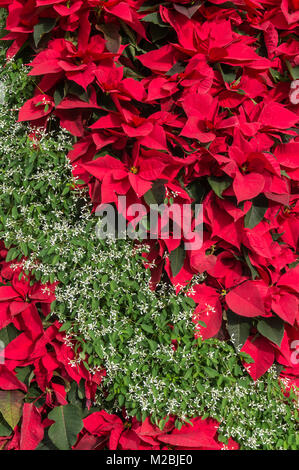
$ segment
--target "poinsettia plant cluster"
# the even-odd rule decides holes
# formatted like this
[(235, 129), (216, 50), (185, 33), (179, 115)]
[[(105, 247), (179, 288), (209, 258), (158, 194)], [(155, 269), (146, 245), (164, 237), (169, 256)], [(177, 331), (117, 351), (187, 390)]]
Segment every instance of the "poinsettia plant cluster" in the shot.
[[(47, 127), (55, 120), (75, 137), (75, 144), (69, 155), (75, 176), (87, 184), (95, 208), (102, 203), (118, 203), (118, 195), (126, 196), (128, 204), (166, 201), (168, 205), (203, 203), (204, 244), (199, 250), (184, 250), (185, 239), (163, 238), (149, 241), (150, 253), (147, 258), (152, 271), (152, 282), (155, 286), (165, 273), (178, 291), (199, 273), (205, 276), (190, 294), (197, 304), (194, 317), (197, 335), (204, 339), (229, 333), (236, 347), (249, 354), (255, 362), (246, 366), (254, 381), (262, 376), (276, 361), (284, 367), (284, 374), (296, 381), (298, 377), (298, 364), (294, 359), (294, 345), (299, 338), (298, 289), (299, 270), (295, 260), (298, 247), (298, 115), (297, 99), (290, 99), (290, 85), (298, 76), (298, 42), (296, 37), (299, 15), (298, 0), (272, 0), (225, 2), (218, 0), (203, 2), (171, 1), (167, 2), (78, 0), (3, 0), (0, 5), (8, 8), (7, 39), (13, 42), (7, 53), (11, 57), (29, 45), (34, 51), (30, 74), (36, 81), (36, 91), (20, 110), (19, 121), (30, 121), (32, 127)], [(96, 447), (113, 435), (111, 430), (115, 428), (122, 447), (127, 437), (154, 445), (158, 442), (167, 442), (159, 432), (146, 430), (151, 442), (140, 439), (140, 423), (135, 423), (130, 430), (123, 431), (117, 417), (107, 424), (107, 417), (101, 415), (100, 425), (88, 424), (80, 442), (89, 441)], [(55, 345), (57, 328), (51, 324), (50, 331)], [(29, 355), (24, 335), (22, 348)], [(129, 219), (123, 207), (117, 208)]]
[(125, 422), (119, 417), (115, 415), (110, 415), (104, 411), (100, 411), (92, 414), (84, 419), (84, 428), (74, 448), (77, 450), (95, 449), (100, 450), (105, 448), (109, 442), (109, 449), (114, 450), (118, 449), (123, 450), (191, 450), (219, 450), (223, 449), (232, 450), (238, 450), (238, 444), (231, 439), (229, 439), (227, 446), (217, 440), (217, 430), (219, 425), (214, 419), (207, 419), (195, 418), (191, 420), (190, 424), (184, 424), (180, 430), (175, 428), (175, 419), (170, 417), (163, 430), (152, 424), (149, 418), (141, 423), (134, 418), (132, 422)]

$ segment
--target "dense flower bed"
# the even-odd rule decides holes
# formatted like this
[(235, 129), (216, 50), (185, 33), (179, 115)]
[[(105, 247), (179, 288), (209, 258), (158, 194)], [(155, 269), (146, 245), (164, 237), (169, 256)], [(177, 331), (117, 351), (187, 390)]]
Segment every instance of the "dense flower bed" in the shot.
[[(295, 434), (296, 408), (293, 388), (298, 385), (299, 363), (298, 267), (296, 252), (298, 248), (298, 99), (295, 80), (299, 77), (296, 32), (299, 17), (298, 2), (285, 0), (223, 2), (218, 0), (208, 2), (98, 1), (0, 0), (0, 6), (8, 8), (6, 40), (12, 41), (7, 50), (8, 60), (17, 54), (29, 63), (26, 92), (7, 103), (14, 108), (21, 107), (18, 122), (30, 121), (29, 131), (23, 123), (14, 127), (16, 137), (28, 132), (18, 158), (12, 160), (12, 150), (3, 146), (1, 212), (1, 323), (5, 362), (1, 366), (0, 399), (2, 447), (12, 449), (40, 448), (127, 449), (194, 448), (198, 449), (243, 448), (298, 448)], [(147, 209), (153, 203), (203, 205), (204, 239), (202, 249), (186, 250), (187, 236), (164, 238), (161, 231), (132, 256), (132, 244), (123, 242), (108, 246), (98, 242), (88, 192), (94, 209), (101, 203), (112, 203), (130, 221), (117, 196), (126, 196), (129, 203), (142, 203)], [(7, 137), (13, 124), (6, 129), (4, 118), (1, 127)], [(142, 258), (151, 272), (151, 280), (142, 266)], [(69, 423), (63, 440), (61, 423)], [(27, 74), (16, 66), (16, 73)], [(279, 389), (287, 383), (289, 391)], [(249, 418), (248, 403), (253, 407)]]

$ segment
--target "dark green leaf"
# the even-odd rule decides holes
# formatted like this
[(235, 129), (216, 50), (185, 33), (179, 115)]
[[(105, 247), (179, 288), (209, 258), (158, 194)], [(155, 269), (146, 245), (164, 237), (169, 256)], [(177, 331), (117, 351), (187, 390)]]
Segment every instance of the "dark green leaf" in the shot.
[(17, 425), (21, 417), (24, 398), (25, 394), (17, 390), (8, 390), (2, 391), (1, 389), (0, 394), (0, 411), (3, 417), (12, 429)]
[(287, 60), (285, 61), (290, 74), (293, 80), (299, 79), (299, 66), (292, 67), (289, 61)]
[(231, 340), (234, 345), (235, 349), (239, 352), (242, 347), (245, 343), (250, 333), (251, 325), (250, 320), (235, 314), (231, 311), (229, 309), (226, 313), (227, 317), (227, 329), (229, 333)]
[(48, 414), (48, 418), (55, 421), (49, 429), (49, 437), (53, 443), (58, 449), (63, 450), (69, 450), (76, 442), (78, 433), (82, 430), (83, 426), (83, 422), (81, 417), (81, 413), (79, 408), (73, 405), (67, 405), (63, 406), (56, 407)]
[(163, 203), (165, 196), (165, 190), (164, 181), (162, 180), (158, 180), (153, 183), (152, 187), (149, 191), (145, 193), (144, 198), (145, 202), (150, 206), (150, 205), (157, 204), (159, 205)]
[(159, 13), (157, 12), (153, 12), (155, 13), (151, 13), (142, 18), (142, 21), (148, 22), (152, 24), (158, 25), (163, 28), (169, 28), (169, 25), (163, 22), (161, 17)]
[(222, 194), (231, 184), (232, 180), (228, 177), (222, 177), (220, 178), (211, 176), (211, 177), (208, 178), (208, 181), (211, 187), (218, 197), (222, 198), (223, 200)]
[(10, 436), (11, 432), (12, 434), (12, 429), (10, 427), (6, 422), (1, 414), (0, 415), (0, 437), (5, 437)]
[(108, 23), (106, 24), (97, 25), (96, 28), (103, 32), (106, 42), (106, 47), (109, 52), (116, 53), (118, 52), (121, 44), (121, 37), (119, 33), (119, 26), (113, 23)]
[(19, 331), (11, 324), (6, 327), (0, 330), (0, 342), (1, 340), (5, 347), (6, 346), (14, 339), (19, 335)]
[(247, 247), (243, 246), (242, 245), (242, 249), (244, 257), (246, 261), (246, 263), (251, 272), (252, 278), (253, 280), (259, 276), (258, 272), (252, 264), (249, 256), (248, 249)]
[(56, 19), (54, 18), (41, 18), (39, 23), (34, 26), (34, 31), (33, 35), (36, 48), (37, 47), (38, 47), (40, 41), (45, 34), (50, 32), (54, 27), (56, 23)]
[(175, 9), (176, 10), (183, 15), (190, 19), (191, 19), (201, 6), (203, 2), (196, 4), (189, 7), (185, 7), (185, 6), (179, 4), (175, 4), (173, 5)]
[(141, 324), (142, 329), (147, 332), (151, 334), (155, 333), (154, 332), (153, 327), (147, 324)]
[(185, 252), (184, 247), (180, 246), (179, 247), (172, 251), (169, 256), (170, 264), (173, 277), (175, 277), (180, 271), (183, 266), (185, 258)]
[(283, 338), (284, 332), (284, 322), (280, 318), (274, 317), (270, 317), (272, 318), (264, 318), (258, 321), (257, 328), (260, 334), (261, 334), (268, 339), (279, 346), (280, 346)]
[(252, 229), (262, 221), (266, 212), (268, 208), (268, 199), (262, 194), (254, 198), (252, 202), (252, 206), (245, 216), (244, 223), (245, 228), (249, 228)]
[(178, 62), (174, 64), (171, 69), (167, 72), (166, 73), (167, 76), (171, 76), (176, 74), (184, 72), (186, 66), (179, 62)]

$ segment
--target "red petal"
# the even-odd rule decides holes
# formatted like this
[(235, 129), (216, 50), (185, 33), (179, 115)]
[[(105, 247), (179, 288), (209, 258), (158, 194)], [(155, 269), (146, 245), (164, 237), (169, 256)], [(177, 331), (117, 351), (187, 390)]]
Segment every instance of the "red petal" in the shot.
[(244, 364), (245, 368), (253, 379), (256, 380), (262, 376), (272, 365), (274, 361), (275, 354), (274, 353), (274, 349), (271, 345), (266, 339), (262, 337), (258, 337), (253, 341), (253, 337), (249, 337), (241, 350), (242, 351), (250, 355), (255, 362), (250, 364)]
[(42, 440), (44, 436), (44, 428), (41, 421), (41, 416), (39, 411), (33, 403), (25, 403), (23, 407), (23, 411), (21, 431), (20, 446), (20, 450), (34, 450)]
[(19, 295), (11, 286), (1, 286), (0, 289), (0, 301), (4, 301), (14, 299), (20, 296)]
[(27, 391), (27, 387), (23, 383), (18, 380), (14, 373), (9, 370), (5, 365), (0, 365), (0, 388), (4, 390), (14, 390), (18, 389), (22, 390), (26, 392)]
[(246, 282), (238, 286), (230, 291), (226, 296), (226, 302), (229, 308), (234, 312), (239, 315), (247, 317), (264, 316), (266, 312), (265, 313), (264, 301), (257, 283), (254, 281), (246, 281)]
[(261, 193), (264, 190), (265, 180), (262, 174), (256, 173), (251, 173), (244, 175), (237, 171), (235, 178), (233, 182), (233, 188), (238, 201), (238, 203), (242, 201), (251, 199), (255, 197)]

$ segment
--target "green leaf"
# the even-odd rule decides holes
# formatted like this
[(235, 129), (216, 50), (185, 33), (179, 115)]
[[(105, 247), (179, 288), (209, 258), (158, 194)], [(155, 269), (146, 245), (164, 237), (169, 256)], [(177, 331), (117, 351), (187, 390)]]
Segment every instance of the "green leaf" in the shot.
[(179, 73), (184, 72), (184, 71), (186, 67), (185, 65), (179, 62), (176, 62), (171, 68), (171, 69), (166, 72), (166, 76), (171, 76)]
[(272, 318), (266, 318), (259, 320), (258, 325), (257, 323), (257, 328), (260, 334), (261, 334), (268, 339), (279, 346), (280, 346), (283, 338), (284, 332), (284, 322), (280, 318), (274, 317), (270, 317)]
[(54, 27), (56, 23), (56, 19), (52, 18), (41, 18), (39, 23), (34, 26), (34, 31), (33, 35), (36, 48), (37, 47), (38, 47), (40, 41), (45, 34), (50, 32)]
[(247, 319), (238, 315), (234, 314), (231, 310), (226, 311), (227, 319), (227, 329), (229, 333), (231, 340), (234, 345), (235, 349), (239, 352), (242, 347), (245, 343), (250, 333), (251, 326), (251, 322)]
[(89, 102), (89, 97), (88, 93), (84, 90), (84, 88), (80, 86), (80, 85), (73, 81), (67, 80), (65, 83), (65, 95), (74, 95), (80, 99), (81, 100), (87, 103)]
[(166, 37), (168, 35), (169, 31), (168, 29), (164, 27), (165, 25), (162, 27), (159, 25), (158, 25), (151, 23), (150, 26), (150, 34), (153, 42), (155, 43)]
[(255, 361), (249, 354), (242, 351), (240, 353), (240, 358), (246, 362), (247, 364), (251, 364), (256, 362)]
[(81, 416), (79, 408), (73, 405), (66, 405), (54, 408), (48, 415), (48, 419), (56, 421), (49, 429), (49, 437), (55, 446), (60, 450), (69, 450), (76, 442), (78, 433), (82, 430), (83, 426), (83, 422)]
[(197, 382), (196, 385), (197, 391), (200, 393), (204, 393), (205, 391), (205, 390), (203, 386), (200, 382)]
[(204, 369), (204, 373), (210, 378), (214, 378), (218, 376), (220, 374), (214, 369), (209, 367), (205, 367)]
[(16, 259), (17, 255), (18, 257), (19, 251), (17, 248), (14, 247), (10, 249), (9, 250), (7, 253), (6, 258), (6, 262), (12, 261), (12, 260)]
[(155, 333), (154, 332), (153, 327), (147, 324), (142, 324), (141, 326), (143, 330), (151, 334)]
[(231, 185), (232, 180), (228, 177), (222, 177), (220, 178), (212, 176), (208, 178), (208, 181), (211, 187), (217, 196), (223, 199), (222, 193)]
[(72, 322), (70, 321), (66, 321), (61, 327), (59, 330), (61, 332), (66, 331), (70, 329), (72, 325)]
[(0, 340), (4, 345), (5, 347), (13, 340), (19, 335), (19, 331), (11, 324), (6, 327), (0, 330)]
[(119, 33), (119, 26), (113, 23), (109, 23), (105, 24), (97, 25), (96, 28), (103, 32), (106, 42), (106, 47), (109, 52), (113, 53), (117, 53), (119, 50), (121, 43), (121, 37)]
[(286, 81), (290, 79), (281, 74), (278, 70), (270, 68), (269, 71), (275, 83), (281, 82), (282, 81)]
[(55, 106), (58, 106), (64, 98), (65, 94), (64, 86), (60, 86), (62, 85), (58, 86), (57, 86), (55, 90), (53, 95)]
[(251, 274), (253, 280), (259, 276), (258, 272), (252, 264), (250, 259), (249, 254), (248, 248), (242, 245), (242, 251), (247, 265), (250, 270)]
[(169, 30), (169, 25), (163, 22), (159, 12), (153, 12), (155, 13), (151, 13), (142, 18), (142, 22), (143, 21), (157, 25), (164, 28), (168, 28)]
[(199, 3), (198, 3), (189, 7), (186, 7), (182, 5), (174, 3), (173, 5), (175, 9), (176, 10), (183, 15), (190, 19), (192, 18), (194, 14), (198, 11), (198, 9), (202, 6), (203, 2)]
[(299, 79), (299, 66), (292, 67), (289, 61), (287, 59), (285, 62), (289, 71), (290, 74), (293, 80)]
[(260, 223), (263, 219), (266, 212), (268, 208), (268, 199), (262, 194), (252, 200), (252, 206), (245, 216), (244, 220), (244, 224), (245, 228), (249, 228), (252, 229)]
[(119, 407), (122, 407), (123, 406), (125, 402), (125, 398), (124, 396), (120, 394), (118, 397), (118, 401)]
[(231, 83), (235, 81), (237, 76), (236, 71), (230, 68), (228, 72), (224, 71), (224, 67), (223, 67), (219, 64), (217, 64), (217, 68), (219, 69), (223, 79), (225, 83)]
[(280, 232), (282, 233), (271, 233), (271, 236), (273, 241), (277, 241), (279, 240), (281, 236), (283, 236), (285, 232)]
[(80, 179), (76, 179), (75, 183), (78, 185), (85, 185), (86, 183), (84, 180)]
[(157, 350), (158, 346), (158, 342), (157, 344), (155, 341), (148, 339), (148, 341), (150, 348), (153, 352)]
[(194, 199), (195, 203), (202, 203), (206, 196), (209, 191), (210, 193), (210, 187), (208, 184), (204, 184), (203, 180), (199, 178), (197, 178), (185, 188), (192, 199)]
[(35, 450), (42, 451), (58, 450), (56, 446), (55, 447), (50, 439), (49, 439), (48, 435), (48, 431), (46, 428), (45, 431), (44, 437), (42, 441)]
[(0, 415), (0, 437), (4, 437), (8, 436), (12, 433), (12, 429), (9, 426), (4, 419), (2, 415)]
[(25, 394), (17, 390), (8, 390), (2, 391), (1, 389), (0, 394), (0, 411), (3, 417), (12, 429), (17, 425), (21, 417), (24, 398)]
[(184, 247), (180, 246), (179, 247), (172, 251), (169, 256), (170, 264), (173, 277), (175, 277), (180, 271), (183, 266), (185, 258), (185, 252)]

